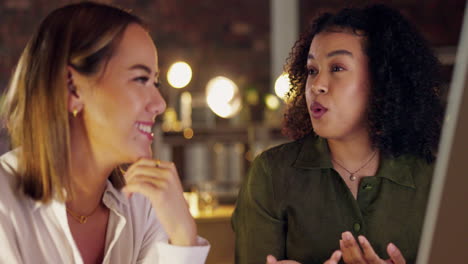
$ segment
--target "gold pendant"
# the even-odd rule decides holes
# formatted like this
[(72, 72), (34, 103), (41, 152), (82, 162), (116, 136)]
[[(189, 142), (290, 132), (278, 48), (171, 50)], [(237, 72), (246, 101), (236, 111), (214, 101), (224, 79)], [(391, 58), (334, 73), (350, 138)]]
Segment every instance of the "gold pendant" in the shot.
[(86, 223), (89, 216), (85, 216), (79, 215), (73, 212), (67, 208), (66, 209), (67, 213), (73, 218), (81, 224), (85, 224)]
[(80, 223), (81, 224), (85, 224), (87, 221), (88, 217), (84, 216), (80, 216), (79, 219), (77, 219)]

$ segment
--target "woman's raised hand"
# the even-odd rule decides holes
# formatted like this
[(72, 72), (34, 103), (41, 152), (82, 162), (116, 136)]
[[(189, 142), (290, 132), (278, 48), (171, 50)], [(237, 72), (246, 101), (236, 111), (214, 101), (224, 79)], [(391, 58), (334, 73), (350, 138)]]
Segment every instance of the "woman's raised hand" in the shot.
[(340, 260), (342, 256), (342, 252), (340, 250), (336, 250), (329, 259), (325, 262), (323, 263), (326, 264), (338, 264), (338, 263)]
[(174, 163), (163, 161), (142, 158), (130, 166), (125, 175), (127, 185), (121, 190), (127, 194), (136, 193), (140, 193), (149, 199), (161, 223), (168, 235), (170, 243), (174, 245), (187, 246), (194, 245), (196, 242), (197, 231), (195, 222), (193, 218), (190, 214), (188, 206), (183, 196), (183, 191), (179, 177)]
[[(342, 240), (340, 240), (340, 247), (342, 254), (343, 259), (345, 263), (350, 264), (405, 264), (406, 262), (403, 256), (398, 248), (392, 243), (388, 244), (387, 248), (387, 252), (391, 259), (384, 260), (379, 257), (375, 252), (367, 239), (363, 236), (358, 236), (359, 243), (362, 247), (362, 251), (357, 242), (351, 233), (347, 231), (342, 234)], [(327, 264), (337, 263), (335, 262), (324, 262)]]

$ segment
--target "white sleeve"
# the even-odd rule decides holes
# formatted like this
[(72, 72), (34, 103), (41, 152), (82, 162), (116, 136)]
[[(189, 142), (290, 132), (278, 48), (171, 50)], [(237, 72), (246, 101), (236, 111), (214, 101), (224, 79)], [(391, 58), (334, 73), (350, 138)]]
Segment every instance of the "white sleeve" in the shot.
[(158, 253), (158, 261), (155, 263), (162, 264), (188, 264), (186, 263), (195, 264), (201, 264), (205, 263), (206, 258), (208, 254), (210, 247), (208, 241), (201, 237), (197, 237), (197, 245), (195, 246), (185, 247), (172, 245), (166, 242), (156, 242), (156, 249)]
[(4, 164), (7, 158), (6, 155), (2, 155), (0, 162), (0, 253), (0, 263), (23, 263), (20, 247), (15, 226), (16, 223), (13, 222), (12, 212), (15, 204), (14, 195), (11, 188), (12, 184), (10, 181), (12, 176), (11, 173), (5, 170), (4, 166), (9, 166)]
[(178, 246), (169, 244), (167, 234), (158, 220), (154, 211), (151, 206), (147, 219), (143, 244), (139, 255), (137, 263), (142, 264), (204, 264), (210, 248), (209, 242), (205, 239), (197, 236), (197, 245), (193, 246)]
[(4, 204), (0, 204), (0, 246), (1, 250), (0, 259), (0, 263), (23, 263), (18, 247), (18, 242), (14, 230), (12, 223), (10, 219), (6, 214), (7, 213), (3, 209)]

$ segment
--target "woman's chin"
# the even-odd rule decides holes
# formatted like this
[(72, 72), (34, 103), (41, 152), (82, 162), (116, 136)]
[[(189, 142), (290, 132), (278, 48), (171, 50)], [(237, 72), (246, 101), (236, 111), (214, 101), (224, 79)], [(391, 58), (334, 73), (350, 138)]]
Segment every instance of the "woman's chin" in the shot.
[(320, 137), (326, 139), (336, 139), (340, 137), (335, 133), (332, 133), (332, 132), (321, 129), (320, 129), (315, 130), (314, 128), (314, 133), (316, 134)]
[(146, 159), (152, 159), (152, 152), (150, 148), (146, 149), (148, 150), (141, 150), (137, 151), (130, 157), (131, 163), (138, 161), (138, 160), (143, 158)]
[(325, 128), (324, 130), (322, 127), (313, 126), (313, 129), (314, 133), (320, 137), (324, 138), (328, 138), (330, 133), (327, 132)]

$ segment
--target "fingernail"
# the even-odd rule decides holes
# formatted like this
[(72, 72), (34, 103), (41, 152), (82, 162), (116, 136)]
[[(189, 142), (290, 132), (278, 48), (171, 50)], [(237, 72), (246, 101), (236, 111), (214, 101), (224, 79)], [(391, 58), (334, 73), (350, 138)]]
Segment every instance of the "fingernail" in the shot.
[(366, 242), (364, 237), (363, 236), (359, 236), (358, 239), (361, 245), (364, 245), (365, 243)]
[(335, 250), (335, 254), (334, 252), (336, 258), (341, 258), (342, 254), (342, 252), (338, 250), (336, 252)]
[(266, 259), (267, 261), (267, 263), (275, 263), (275, 259), (272, 255), (268, 255)]
[(344, 232), (343, 235), (343, 239), (346, 241), (351, 241), (352, 239), (352, 235), (348, 232)]
[(397, 250), (395, 245), (393, 243), (389, 243), (388, 248), (388, 250), (390, 254), (394, 254), (396, 251)]

